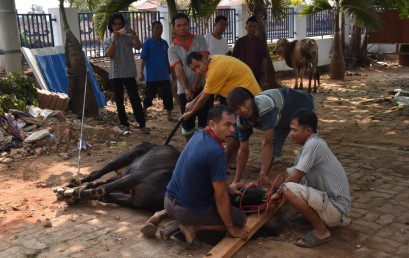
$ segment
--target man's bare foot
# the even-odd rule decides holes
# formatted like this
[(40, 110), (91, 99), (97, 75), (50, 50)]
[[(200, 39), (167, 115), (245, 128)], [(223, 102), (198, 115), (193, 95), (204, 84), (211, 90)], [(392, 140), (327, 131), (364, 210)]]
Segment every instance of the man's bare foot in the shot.
[(193, 227), (194, 226), (183, 225), (178, 226), (180, 227), (181, 232), (185, 235), (186, 241), (189, 245), (190, 244), (196, 239), (196, 232)]
[(150, 223), (156, 225), (157, 227), (160, 223), (160, 222), (164, 220), (167, 216), (166, 210), (160, 210), (162, 211), (155, 212), (155, 214), (149, 218), (146, 224)]

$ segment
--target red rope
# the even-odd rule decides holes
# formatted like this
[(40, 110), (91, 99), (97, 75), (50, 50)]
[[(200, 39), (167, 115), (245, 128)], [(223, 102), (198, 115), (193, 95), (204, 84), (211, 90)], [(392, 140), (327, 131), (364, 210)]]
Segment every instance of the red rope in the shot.
[(261, 211), (265, 212), (261, 215), (264, 215), (267, 212), (269, 205), (276, 203), (272, 201), (271, 202), (270, 198), (273, 193), (274, 188), (278, 180), (278, 179), (282, 177), (283, 181), (285, 180), (285, 176), (284, 173), (279, 173), (275, 178), (270, 188), (267, 193), (267, 198), (264, 203), (263, 203), (259, 205), (251, 205), (243, 206), (242, 203), (243, 198), (246, 192), (253, 185), (247, 184), (249, 185), (245, 186), (242, 194), (240, 198), (240, 209), (241, 209), (247, 212), (253, 212), (251, 213), (257, 212), (260, 217)]

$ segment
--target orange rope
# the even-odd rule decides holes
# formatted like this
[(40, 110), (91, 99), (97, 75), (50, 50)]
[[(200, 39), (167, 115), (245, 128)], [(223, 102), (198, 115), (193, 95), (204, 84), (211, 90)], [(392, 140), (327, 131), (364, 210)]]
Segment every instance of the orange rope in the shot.
[(253, 186), (249, 185), (245, 186), (242, 194), (240, 198), (240, 209), (245, 211), (248, 212), (258, 212), (259, 217), (261, 215), (261, 211), (264, 211), (263, 216), (267, 211), (268, 209), (270, 204), (274, 204), (276, 202), (270, 201), (270, 198), (273, 193), (274, 187), (281, 176), (284, 182), (285, 177), (284, 173), (279, 173), (275, 178), (268, 192), (267, 193), (267, 197), (268, 197), (265, 201), (265, 202), (259, 205), (251, 205), (243, 206), (242, 203), (243, 197), (248, 189)]

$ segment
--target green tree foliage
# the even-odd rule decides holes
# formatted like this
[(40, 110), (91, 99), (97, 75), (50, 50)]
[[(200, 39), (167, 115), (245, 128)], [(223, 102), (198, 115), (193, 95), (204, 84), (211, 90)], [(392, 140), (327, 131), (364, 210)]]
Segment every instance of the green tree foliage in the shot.
[(385, 10), (394, 9), (398, 9), (400, 12), (400, 16), (403, 18), (409, 18), (409, 1), (407, 0), (376, 0), (375, 2), (378, 7)]

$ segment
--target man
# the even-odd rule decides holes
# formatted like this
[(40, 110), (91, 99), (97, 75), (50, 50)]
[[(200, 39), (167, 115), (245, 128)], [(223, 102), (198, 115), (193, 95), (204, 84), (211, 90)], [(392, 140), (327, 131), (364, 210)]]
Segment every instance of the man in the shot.
[(331, 241), (332, 237), (328, 227), (336, 226), (345, 223), (351, 207), (351, 203), (348, 180), (345, 171), (340, 163), (331, 151), (324, 140), (319, 137), (317, 133), (317, 117), (315, 113), (310, 110), (302, 109), (295, 113), (291, 122), (291, 131), (290, 135), (293, 140), (293, 142), (302, 146), (295, 160), (294, 167), (288, 169), (289, 175), (283, 184), (271, 198), (273, 201), (284, 197), (313, 225), (313, 230), (294, 243), (302, 247), (314, 247)]
[[(176, 37), (168, 51), (170, 65), (175, 71), (177, 79), (177, 92), (179, 99), (180, 106), (182, 115), (184, 113), (186, 104), (201, 92), (203, 85), (202, 76), (196, 76), (194, 72), (187, 67), (186, 58), (189, 53), (196, 51), (201, 53), (206, 56), (208, 55), (208, 51), (206, 42), (203, 36), (189, 33), (189, 20), (188, 16), (182, 13), (178, 13), (172, 19), (172, 26)], [(188, 119), (183, 121), (182, 126), (182, 132), (188, 141), (195, 131), (195, 117), (198, 116), (198, 127), (203, 129), (206, 125), (207, 114), (212, 104), (210, 100), (204, 106)]]
[(136, 67), (132, 47), (139, 50), (142, 45), (135, 31), (128, 27), (125, 27), (125, 20), (121, 13), (113, 13), (109, 19), (108, 24), (108, 28), (112, 35), (103, 42), (104, 55), (110, 58), (109, 78), (112, 82), (119, 120), (122, 125), (121, 131), (129, 131), (129, 123), (124, 104), (124, 90), (126, 89), (129, 97), (136, 121), (138, 122), (142, 133), (149, 134), (149, 130), (146, 126), (146, 123), (141, 103), (138, 92), (138, 86), (135, 79), (136, 75)]
[[(164, 40), (161, 37), (163, 30), (163, 25), (158, 21), (152, 22), (152, 38), (147, 39), (142, 46), (140, 72), (140, 80), (142, 81), (146, 80), (145, 98), (143, 103), (144, 105), (144, 113), (146, 118), (147, 110), (152, 105), (152, 101), (159, 89), (161, 90), (164, 108), (167, 112), (167, 120), (173, 122), (177, 122), (178, 120), (172, 117), (173, 103), (173, 98), (169, 74), (170, 69), (168, 59), (168, 43)], [(147, 74), (145, 78), (144, 72)]]
[[(206, 82), (204, 89), (196, 98), (187, 105), (187, 112), (180, 118), (184, 120), (188, 119), (205, 105), (209, 99), (211, 99), (212, 94), (218, 94), (220, 97), (220, 104), (227, 104), (225, 98), (230, 91), (239, 86), (243, 87), (250, 91), (254, 96), (261, 92), (261, 89), (254, 76), (248, 66), (238, 59), (228, 56), (220, 55), (216, 55), (211, 58), (204, 56), (197, 52), (191, 52), (187, 58), (187, 63), (190, 69), (198, 74), (205, 76)], [(229, 141), (226, 147), (226, 152), (230, 168), (234, 169), (234, 157), (237, 152), (239, 145), (237, 133), (236, 136)]]
[(216, 105), (209, 111), (208, 126), (202, 131), (197, 132), (186, 145), (177, 162), (171, 179), (168, 185), (164, 203), (165, 210), (155, 213), (141, 229), (142, 233), (148, 236), (154, 236), (159, 223), (167, 216), (179, 222), (181, 231), (185, 237), (185, 242), (178, 238), (171, 238), (188, 249), (196, 249), (200, 246), (196, 239), (196, 232), (203, 230), (225, 230), (234, 237), (247, 238), (247, 234), (242, 228), (246, 222), (246, 216), (244, 212), (230, 205), (229, 194), (240, 194), (236, 188), (227, 186), (226, 157), (222, 143), (233, 136), (235, 120), (234, 111), (223, 105)]
[(214, 32), (205, 34), (204, 37), (205, 39), (209, 50), (210, 56), (216, 55), (231, 55), (231, 51), (229, 51), (227, 43), (227, 39), (221, 35), (224, 33), (227, 26), (227, 17), (222, 15), (218, 15), (217, 17), (216, 15), (215, 22), (213, 31)]
[(274, 157), (278, 157), (282, 155), (282, 148), (290, 131), (291, 116), (297, 110), (301, 108), (306, 108), (310, 110), (315, 110), (313, 98), (305, 92), (294, 90), (290, 88), (283, 88), (267, 90), (262, 92), (253, 98), (252, 94), (243, 88), (236, 88), (227, 95), (227, 104), (234, 110), (237, 115), (237, 126), (239, 130), (239, 135), (240, 145), (237, 158), (235, 179), (232, 184), (240, 182), (242, 174), (246, 165), (249, 155), (249, 139), (253, 132), (253, 127), (262, 130), (261, 157), (261, 168), (258, 182), (260, 186), (268, 186), (269, 182), (268, 174), (274, 159)]
[(246, 22), (246, 27), (247, 34), (237, 40), (234, 46), (233, 52), (233, 56), (239, 59), (248, 65), (251, 69), (256, 79), (261, 86), (266, 82), (267, 66), (267, 61), (268, 55), (266, 43), (262, 40), (256, 36), (257, 26), (257, 21), (255, 16), (251, 16)]

